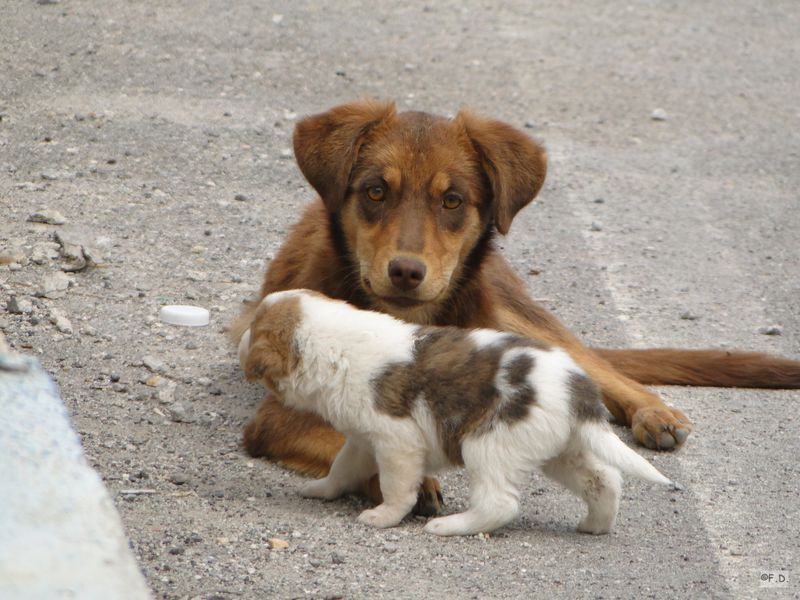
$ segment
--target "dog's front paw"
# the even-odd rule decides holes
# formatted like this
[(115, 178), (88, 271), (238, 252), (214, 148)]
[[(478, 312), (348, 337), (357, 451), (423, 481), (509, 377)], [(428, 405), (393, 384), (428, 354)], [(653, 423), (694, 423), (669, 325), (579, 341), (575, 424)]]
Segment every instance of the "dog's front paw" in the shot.
[(300, 489), (300, 494), (306, 498), (317, 498), (329, 500), (335, 499), (341, 496), (341, 491), (335, 487), (331, 485), (327, 478), (316, 480), (304, 484)]
[(394, 526), (400, 523), (400, 522), (405, 515), (400, 513), (399, 517), (397, 512), (390, 509), (383, 504), (375, 508), (366, 510), (361, 513), (358, 518), (359, 522), (378, 528), (385, 528)]
[(642, 408), (634, 414), (631, 425), (633, 436), (638, 443), (654, 450), (671, 450), (681, 446), (693, 429), (691, 422), (679, 409), (663, 406)]
[(417, 501), (412, 511), (415, 515), (430, 517), (440, 514), (444, 503), (440, 485), (436, 479), (426, 477), (423, 481), (419, 489)]

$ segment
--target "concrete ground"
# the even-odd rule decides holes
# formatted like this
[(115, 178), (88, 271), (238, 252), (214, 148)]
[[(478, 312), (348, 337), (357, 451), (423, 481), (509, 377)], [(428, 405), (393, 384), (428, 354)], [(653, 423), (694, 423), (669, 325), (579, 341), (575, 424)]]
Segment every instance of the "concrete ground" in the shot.
[[(574, 534), (579, 502), (538, 476), (524, 489), (522, 518), (489, 538), (435, 539), (424, 534), (419, 519), (387, 531), (366, 530), (355, 522), (360, 499), (323, 503), (297, 498), (299, 477), (240, 452), (240, 430), (260, 402), (260, 389), (244, 382), (221, 333), (312, 193), (291, 159), (291, 131), (297, 116), (365, 95), (396, 98), (400, 107), (449, 114), (465, 104), (516, 125), (544, 142), (552, 159), (547, 183), (538, 200), (518, 217), (502, 246), (535, 295), (589, 342), (599, 345), (746, 348), (800, 357), (800, 35), (800, 5), (793, 1), (625, 2), (373, 2), (272, 2), (28, 0), (3, 3), (0, 32), (0, 253), (10, 265), (0, 266), (0, 327), (15, 350), (35, 355), (55, 377), (88, 457), (108, 487), (153, 594), (160, 598), (672, 598), (800, 598), (799, 392), (665, 388), (662, 395), (691, 416), (697, 428), (684, 449), (670, 454), (641, 453), (686, 488), (677, 493), (626, 482), (617, 531), (606, 537)], [(211, 327), (187, 330), (159, 324), (155, 316), (165, 303), (197, 304), (212, 309)], [(458, 510), (467, 501), (463, 477), (455, 472), (443, 479), (448, 511)], [(62, 225), (28, 222), (33, 212), (60, 211)], [(288, 542), (288, 549), (270, 549), (273, 537)]]

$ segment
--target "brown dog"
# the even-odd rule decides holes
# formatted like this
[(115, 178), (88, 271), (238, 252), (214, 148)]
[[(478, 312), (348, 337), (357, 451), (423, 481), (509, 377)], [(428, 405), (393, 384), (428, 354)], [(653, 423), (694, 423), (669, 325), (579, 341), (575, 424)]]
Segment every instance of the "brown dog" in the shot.
[[(462, 110), (453, 120), (419, 112), (397, 113), (392, 102), (358, 101), (300, 120), (294, 133), (294, 150), (300, 169), (321, 197), (307, 209), (268, 269), (259, 297), (290, 288), (307, 288), (416, 323), (507, 330), (565, 348), (600, 386), (606, 406), (617, 420), (630, 426), (637, 442), (653, 449), (671, 449), (681, 445), (693, 428), (688, 418), (640, 384), (670, 384), (789, 388), (800, 388), (800, 362), (754, 353), (672, 350), (606, 350), (586, 348), (553, 316), (531, 299), (524, 285), (493, 245), (495, 231), (506, 235), (517, 212), (533, 200), (545, 180), (546, 154), (535, 141), (507, 124)], [(245, 430), (244, 443), (250, 455), (267, 457), (308, 475), (325, 476), (344, 438), (316, 416), (289, 410), (269, 395)], [(247, 306), (230, 331), (236, 341), (250, 324), (257, 302)], [(423, 512), (436, 510), (435, 485), (428, 481), (426, 505), (416, 507)]]

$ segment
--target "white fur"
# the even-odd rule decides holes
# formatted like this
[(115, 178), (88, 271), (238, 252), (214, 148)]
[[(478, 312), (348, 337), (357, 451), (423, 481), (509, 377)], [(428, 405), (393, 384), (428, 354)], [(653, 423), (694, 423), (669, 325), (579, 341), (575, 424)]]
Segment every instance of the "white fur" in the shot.
[[(417, 490), (423, 476), (451, 466), (440, 444), (437, 426), (424, 395), (416, 399), (409, 418), (395, 418), (377, 410), (372, 381), (393, 363), (412, 361), (416, 327), (381, 313), (361, 311), (346, 304), (297, 291), (268, 295), (263, 302), (272, 303), (289, 294), (301, 297), (302, 318), (294, 338), (301, 365), (278, 385), (285, 404), (316, 412), (347, 436), (347, 441), (334, 462), (327, 477), (307, 484), (301, 492), (305, 496), (332, 499), (355, 489), (378, 471), (384, 503), (359, 515), (359, 521), (378, 527), (395, 526), (409, 513), (417, 498)], [(620, 440), (605, 422), (575, 420), (570, 408), (570, 376), (584, 373), (564, 350), (525, 347), (506, 350), (501, 367), (522, 354), (530, 355), (534, 365), (527, 378), (537, 397), (526, 418), (509, 425), (498, 420), (487, 430), (465, 437), (460, 450), (471, 481), (470, 507), (466, 512), (429, 520), (424, 530), (440, 535), (461, 535), (493, 530), (513, 520), (519, 511), (519, 487), (535, 466), (585, 500), (589, 512), (579, 524), (579, 531), (604, 534), (612, 529), (618, 509), (622, 471), (646, 480), (666, 484), (671, 482)], [(469, 336), (479, 349), (498, 343), (509, 334), (478, 329)], [(501, 395), (500, 404), (508, 400), (513, 388), (499, 369), (494, 383)], [(249, 329), (240, 348), (240, 358), (246, 356), (249, 341)]]

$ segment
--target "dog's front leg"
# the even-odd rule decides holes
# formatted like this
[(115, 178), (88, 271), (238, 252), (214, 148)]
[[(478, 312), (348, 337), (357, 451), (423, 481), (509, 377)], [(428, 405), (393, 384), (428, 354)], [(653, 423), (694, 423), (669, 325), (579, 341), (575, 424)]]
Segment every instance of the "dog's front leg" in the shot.
[(374, 456), (374, 452), (368, 442), (352, 436), (347, 438), (346, 442), (334, 460), (329, 473), (326, 477), (307, 483), (301, 488), (300, 492), (304, 497), (313, 498), (334, 499), (351, 492), (357, 491), (378, 469)]
[(417, 501), (418, 489), (424, 473), (424, 452), (419, 448), (383, 443), (379, 443), (376, 447), (376, 457), (378, 466), (383, 503), (374, 508), (363, 511), (358, 518), (360, 522), (380, 528), (396, 526), (411, 511)]

